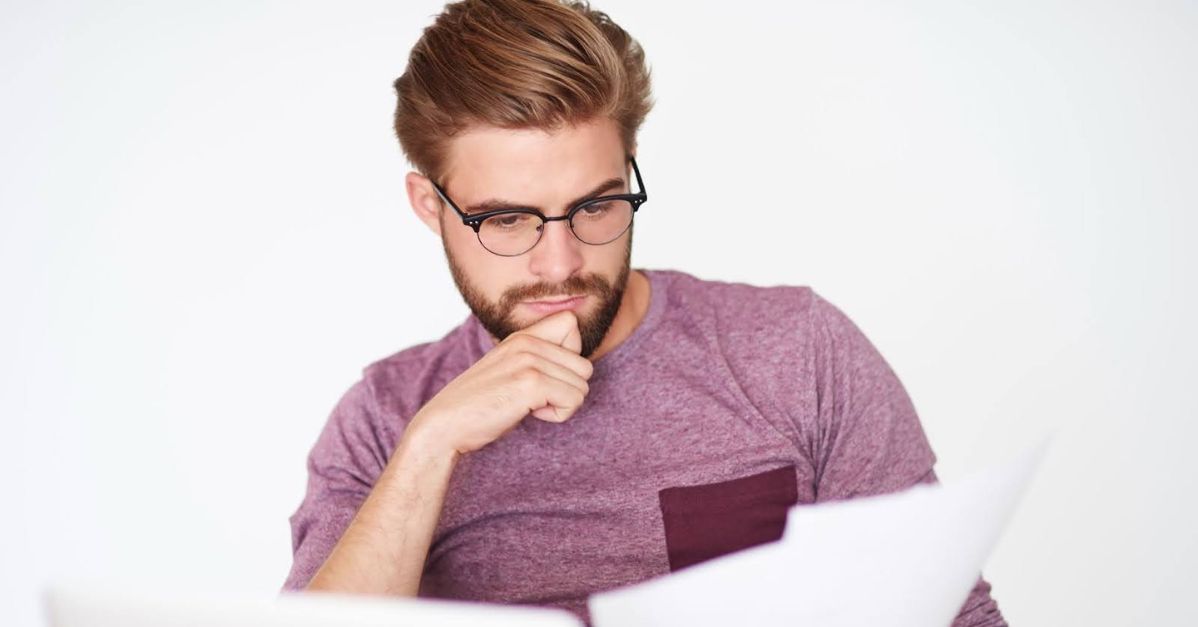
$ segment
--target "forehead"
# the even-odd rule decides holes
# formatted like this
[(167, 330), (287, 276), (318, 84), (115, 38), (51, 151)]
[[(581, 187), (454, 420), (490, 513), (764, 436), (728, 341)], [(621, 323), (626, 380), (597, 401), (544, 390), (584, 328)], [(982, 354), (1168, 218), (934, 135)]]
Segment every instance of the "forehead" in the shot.
[(456, 202), (467, 204), (498, 196), (509, 199), (552, 204), (574, 196), (611, 177), (622, 177), (625, 171), (625, 155), (617, 124), (608, 118), (599, 118), (585, 123), (550, 130), (536, 129), (506, 129), (484, 126), (472, 127), (453, 138), (448, 145), (445, 174), (442, 181)]

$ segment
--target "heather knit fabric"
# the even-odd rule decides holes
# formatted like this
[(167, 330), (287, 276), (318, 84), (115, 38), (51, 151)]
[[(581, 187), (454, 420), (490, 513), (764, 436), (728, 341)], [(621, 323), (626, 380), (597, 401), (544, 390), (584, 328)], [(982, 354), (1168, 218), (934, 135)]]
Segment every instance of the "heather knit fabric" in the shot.
[[(642, 270), (651, 282), (650, 304), (643, 321), (623, 343), (597, 361), (584, 405), (565, 423), (555, 424), (528, 417), (500, 440), (461, 458), (453, 474), (421, 582), (421, 596), (563, 607), (589, 621), (585, 600), (592, 593), (659, 576), (719, 555), (780, 537), (788, 506), (894, 492), (921, 482), (935, 482), (934, 456), (905, 388), (875, 347), (843, 312), (805, 285), (764, 287), (704, 280), (673, 270)], [(407, 422), (428, 399), (492, 348), (495, 343), (472, 315), (438, 341), (414, 346), (369, 365), (336, 406), (308, 457), (308, 492), (290, 519), (295, 560), (282, 589), (302, 589), (326, 558), (387, 463)], [(985, 581), (979, 578), (953, 627), (1006, 625)]]

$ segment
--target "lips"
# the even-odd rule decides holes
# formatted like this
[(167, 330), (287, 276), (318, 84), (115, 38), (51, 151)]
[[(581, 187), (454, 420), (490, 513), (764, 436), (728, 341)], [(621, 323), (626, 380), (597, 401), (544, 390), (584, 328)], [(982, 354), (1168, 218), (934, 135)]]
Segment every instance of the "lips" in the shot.
[(529, 304), (550, 305), (557, 305), (566, 303), (575, 299), (584, 297), (585, 294), (581, 295), (577, 295), (553, 300), (525, 301)]
[(575, 309), (580, 308), (587, 299), (586, 294), (583, 295), (550, 301), (527, 301), (522, 304), (538, 314), (548, 314), (570, 309)]

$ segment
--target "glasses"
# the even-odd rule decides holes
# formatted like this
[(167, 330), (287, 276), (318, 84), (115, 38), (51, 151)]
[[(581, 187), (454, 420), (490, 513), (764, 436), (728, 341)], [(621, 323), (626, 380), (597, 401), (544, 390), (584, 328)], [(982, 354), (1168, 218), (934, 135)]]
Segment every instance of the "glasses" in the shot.
[(588, 199), (575, 205), (563, 216), (547, 217), (541, 211), (531, 208), (508, 208), (471, 214), (464, 213), (448, 196), (441, 186), (434, 182), (433, 186), (441, 197), (461, 218), (464, 224), (475, 231), (481, 245), (493, 254), (510, 257), (522, 255), (536, 246), (544, 231), (545, 223), (564, 220), (578, 240), (590, 245), (601, 245), (609, 243), (620, 237), (631, 225), (635, 213), (647, 199), (641, 175), (635, 160), (630, 154), (628, 159), (633, 168), (640, 192), (633, 194), (617, 194)]

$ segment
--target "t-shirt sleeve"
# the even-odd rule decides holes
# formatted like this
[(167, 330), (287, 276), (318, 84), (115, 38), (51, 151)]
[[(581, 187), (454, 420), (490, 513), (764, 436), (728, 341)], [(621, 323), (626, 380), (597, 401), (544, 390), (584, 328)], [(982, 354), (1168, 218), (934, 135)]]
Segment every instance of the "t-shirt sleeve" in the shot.
[(816, 293), (812, 302), (812, 325), (818, 405), (815, 450), (816, 502), (822, 502), (895, 492), (929, 479), (936, 459), (910, 399), (900, 381), (888, 363), (855, 323), (833, 304)]
[(303, 590), (326, 559), (366, 498), (386, 464), (387, 456), (382, 444), (385, 440), (375, 419), (379, 415), (369, 386), (364, 378), (349, 389), (335, 407), (307, 458), (308, 479), (305, 497), (290, 518), (293, 558), (291, 569), (282, 587), (282, 591)]
[[(816, 502), (824, 502), (900, 491), (919, 483), (934, 483), (938, 481), (933, 469), (936, 459), (911, 400), (900, 380), (878, 350), (853, 321), (832, 303), (815, 293), (812, 308), (818, 411), (815, 448)], [(1003, 627), (1007, 625), (990, 594), (991, 586), (980, 576), (951, 627)]]

